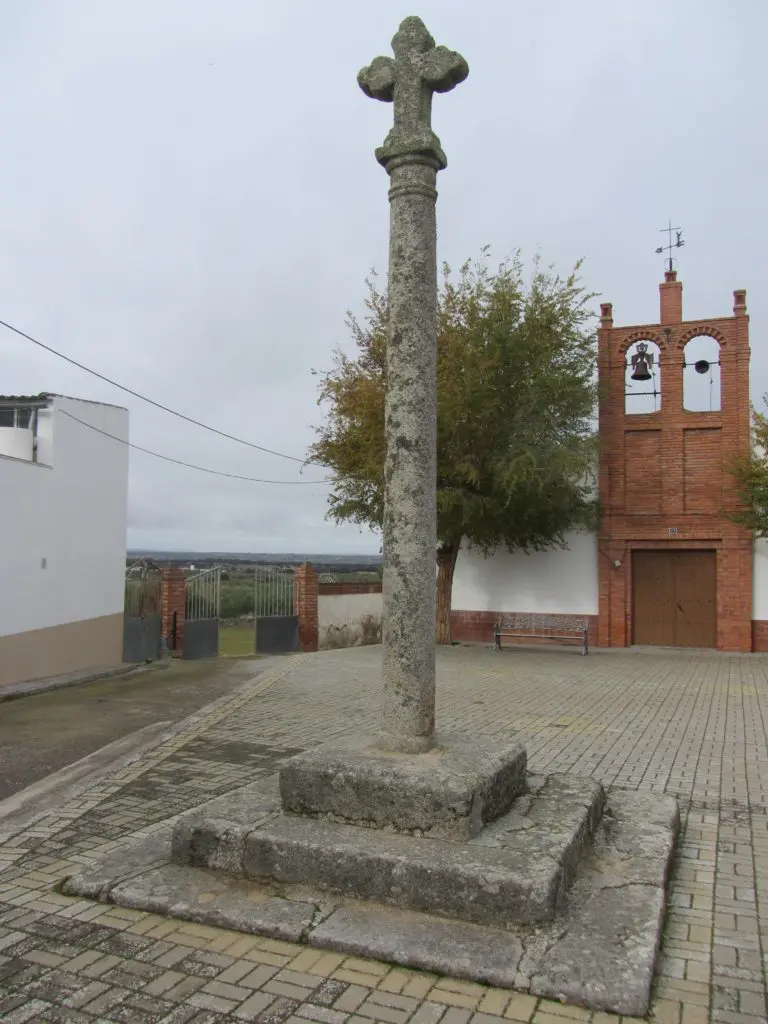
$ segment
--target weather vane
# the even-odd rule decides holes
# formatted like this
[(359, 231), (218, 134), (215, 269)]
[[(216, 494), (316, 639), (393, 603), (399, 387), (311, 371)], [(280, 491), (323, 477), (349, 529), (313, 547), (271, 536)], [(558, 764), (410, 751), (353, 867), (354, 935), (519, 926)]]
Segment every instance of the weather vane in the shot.
[[(669, 255), (664, 262), (668, 264), (667, 269), (671, 273), (674, 268), (674, 261), (672, 255), (672, 249), (683, 247), (685, 243), (682, 237), (683, 228), (673, 228), (670, 218), (668, 227), (659, 230), (663, 233), (667, 233), (669, 238), (669, 244), (666, 246), (661, 246), (655, 249), (656, 254), (661, 254), (668, 251)], [(673, 232), (676, 237), (675, 241), (672, 240)]]

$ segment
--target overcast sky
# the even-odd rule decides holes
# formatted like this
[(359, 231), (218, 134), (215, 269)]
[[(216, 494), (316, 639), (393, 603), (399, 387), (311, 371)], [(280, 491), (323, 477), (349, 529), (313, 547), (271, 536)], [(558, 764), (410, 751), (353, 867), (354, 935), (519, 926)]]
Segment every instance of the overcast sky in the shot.
[[(360, 309), (369, 267), (386, 272), (388, 219), (387, 178), (372, 156), (391, 124), (392, 107), (366, 98), (356, 85), (357, 70), (388, 48), (401, 17), (419, 13), (438, 42), (461, 52), (471, 65), (468, 81), (434, 102), (434, 123), (449, 160), (438, 181), (439, 258), (457, 264), (489, 243), (499, 259), (519, 247), (528, 261), (537, 250), (565, 273), (582, 256), (586, 284), (613, 304), (616, 325), (657, 321), (662, 259), (653, 253), (669, 217), (685, 228), (686, 247), (679, 253), (686, 319), (730, 314), (733, 288), (746, 287), (751, 321), (753, 399), (768, 391), (768, 361), (762, 341), (768, 320), (768, 223), (767, 0), (538, 0), (423, 0), (382, 4), (350, 0), (4, 0), (0, 6), (0, 316), (82, 362), (183, 412), (257, 443), (302, 458), (320, 417), (312, 368), (326, 368), (333, 345), (347, 342), (345, 309)], [(325, 521), (325, 486), (272, 486), (217, 479), (131, 452), (129, 546), (241, 551), (376, 552), (377, 537)], [(0, 328), (0, 392), (52, 391), (129, 406), (133, 442), (175, 457), (235, 473), (286, 480), (320, 478), (321, 472), (226, 441), (131, 398)]]

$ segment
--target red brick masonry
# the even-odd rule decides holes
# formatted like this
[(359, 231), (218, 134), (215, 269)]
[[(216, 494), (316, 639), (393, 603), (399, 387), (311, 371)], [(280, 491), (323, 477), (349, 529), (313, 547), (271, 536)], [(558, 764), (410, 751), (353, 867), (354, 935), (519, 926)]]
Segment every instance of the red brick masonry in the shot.
[[(466, 642), (493, 643), (496, 623), (506, 615), (515, 614), (511, 612), (453, 610), (451, 614), (452, 636), (455, 641)], [(753, 620), (751, 624), (752, 628), (752, 651), (759, 653), (768, 653), (768, 620)], [(599, 617), (595, 615), (572, 615), (564, 616), (560, 613), (551, 613), (574, 620), (587, 619), (589, 627), (589, 644), (596, 647), (601, 645), (598, 630)], [(504, 644), (521, 643), (538, 643), (535, 639), (525, 640), (515, 640), (509, 637)]]
[(320, 583), (318, 590), (320, 596), (335, 596), (357, 594), (382, 593), (382, 583)]
[(294, 594), (295, 612), (298, 618), (299, 644), (300, 651), (304, 652), (317, 651), (319, 638), (318, 633), (318, 596), (319, 586), (317, 573), (309, 563), (305, 563), (294, 571)]
[[(660, 286), (660, 324), (614, 328), (612, 304), (602, 303), (598, 336), (601, 395), (599, 414), (600, 456), (599, 494), (603, 513), (599, 538), (599, 626), (593, 641), (603, 646), (626, 647), (632, 643), (633, 623), (631, 565), (634, 549), (705, 549), (717, 551), (717, 649), (746, 652), (753, 650), (753, 635), (764, 646), (766, 630), (754, 627), (751, 620), (753, 543), (751, 533), (722, 516), (722, 509), (735, 510), (740, 502), (729, 469), (735, 457), (748, 451), (750, 438), (749, 371), (750, 354), (745, 291), (733, 292), (733, 316), (694, 321), (682, 320), (682, 285), (672, 270)], [(720, 345), (721, 411), (706, 412), (686, 411), (683, 406), (683, 361), (686, 342), (698, 336), (714, 337)], [(654, 413), (625, 414), (625, 375), (628, 350), (640, 339), (658, 345), (661, 376), (661, 408)]]
[(752, 651), (758, 653), (768, 653), (768, 621), (764, 620), (752, 620)]
[[(186, 597), (186, 579), (183, 569), (170, 567), (162, 570), (161, 610), (162, 614), (162, 635), (169, 639), (170, 653), (172, 657), (183, 657), (184, 643), (184, 632)], [(171, 636), (175, 626), (175, 637)]]
[[(506, 615), (516, 614), (513, 612), (452, 610), (451, 615), (452, 636), (455, 641), (493, 643), (496, 623)], [(598, 634), (598, 615), (564, 615), (560, 613), (551, 613), (574, 622), (587, 620), (589, 628), (589, 642), (597, 644)], [(507, 637), (504, 644), (521, 643), (525, 644), (538, 643), (547, 643), (552, 641), (539, 641), (534, 638), (516, 639)]]

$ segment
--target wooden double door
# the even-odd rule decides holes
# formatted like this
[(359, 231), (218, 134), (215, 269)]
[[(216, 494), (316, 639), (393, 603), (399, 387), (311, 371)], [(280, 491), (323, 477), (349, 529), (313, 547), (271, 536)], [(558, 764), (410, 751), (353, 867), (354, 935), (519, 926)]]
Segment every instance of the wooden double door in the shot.
[(632, 553), (633, 624), (632, 643), (639, 645), (704, 648), (714, 648), (717, 644), (717, 559), (715, 550), (639, 550)]

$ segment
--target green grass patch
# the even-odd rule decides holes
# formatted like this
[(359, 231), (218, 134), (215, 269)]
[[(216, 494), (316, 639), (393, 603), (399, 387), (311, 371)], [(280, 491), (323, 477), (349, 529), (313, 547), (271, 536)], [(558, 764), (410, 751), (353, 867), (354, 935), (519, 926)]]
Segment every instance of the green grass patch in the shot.
[(241, 657), (255, 654), (255, 631), (253, 623), (228, 626), (219, 626), (219, 656), (234, 657)]

